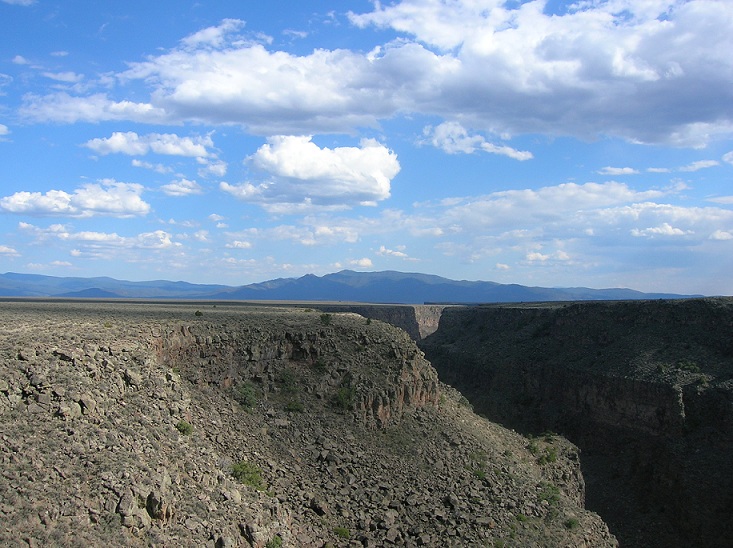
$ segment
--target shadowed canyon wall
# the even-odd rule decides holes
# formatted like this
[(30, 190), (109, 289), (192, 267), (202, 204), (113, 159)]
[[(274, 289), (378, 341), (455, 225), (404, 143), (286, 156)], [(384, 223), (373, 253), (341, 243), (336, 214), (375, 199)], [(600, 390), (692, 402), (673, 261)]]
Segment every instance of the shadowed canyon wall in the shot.
[(728, 517), (733, 514), (733, 370), (733, 302), (729, 299), (699, 299), (678, 301), (599, 302), (453, 307), (443, 311), (438, 331), (421, 341), (421, 346), (443, 380), (465, 393), (477, 411), (494, 421), (530, 434), (550, 430), (565, 434), (584, 451), (581, 457), (588, 486), (588, 506), (602, 515), (624, 546), (668, 546), (686, 542), (708, 546), (728, 546), (733, 530)]

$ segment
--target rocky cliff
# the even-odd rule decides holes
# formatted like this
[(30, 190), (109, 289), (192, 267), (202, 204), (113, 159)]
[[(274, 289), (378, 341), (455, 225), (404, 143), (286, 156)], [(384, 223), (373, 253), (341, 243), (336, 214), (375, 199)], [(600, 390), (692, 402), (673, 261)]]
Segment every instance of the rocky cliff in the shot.
[(417, 341), (433, 333), (437, 330), (442, 313), (446, 306), (442, 305), (390, 305), (368, 304), (322, 304), (317, 305), (318, 309), (327, 312), (352, 312), (369, 318), (387, 322), (402, 329)]
[(576, 446), (552, 434), (530, 440), (474, 415), (460, 393), (439, 382), (435, 371), (403, 330), (351, 313), (327, 313), (316, 310), (205, 305), (149, 305), (122, 303), (3, 302), (0, 360), (0, 544), (10, 546), (80, 545), (139, 546), (588, 546), (613, 546), (617, 543), (599, 517), (583, 508), (585, 489)]
[(731, 523), (727, 518), (733, 509), (733, 430), (733, 302), (729, 299), (699, 299), (676, 301), (610, 302), (489, 306), (445, 309), (438, 330), (420, 344), (444, 381), (459, 388), (490, 419), (526, 432), (553, 430), (566, 435), (583, 449), (582, 461), (588, 482), (588, 505), (602, 515), (624, 546), (661, 546), (682, 545), (728, 546), (733, 535)]

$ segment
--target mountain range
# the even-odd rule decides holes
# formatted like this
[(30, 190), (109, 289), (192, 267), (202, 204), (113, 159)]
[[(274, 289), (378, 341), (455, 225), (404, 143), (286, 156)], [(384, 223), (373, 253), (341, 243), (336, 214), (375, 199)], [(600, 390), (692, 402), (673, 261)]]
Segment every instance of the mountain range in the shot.
[(701, 295), (683, 295), (667, 293), (646, 293), (624, 288), (591, 289), (582, 287), (562, 288), (537, 287), (481, 281), (458, 281), (433, 275), (392, 271), (372, 272), (343, 271), (320, 276), (310, 274), (297, 278), (282, 278), (237, 287), (213, 284), (193, 284), (188, 282), (159, 280), (138, 282), (119, 280), (108, 277), (59, 277), (31, 274), (8, 273), (0, 274), (0, 296), (14, 297), (94, 298), (99, 299), (165, 299), (303, 301), (342, 301), (376, 303), (400, 303), (404, 304), (447, 303), (537, 302), (552, 301), (661, 299), (696, 297)]

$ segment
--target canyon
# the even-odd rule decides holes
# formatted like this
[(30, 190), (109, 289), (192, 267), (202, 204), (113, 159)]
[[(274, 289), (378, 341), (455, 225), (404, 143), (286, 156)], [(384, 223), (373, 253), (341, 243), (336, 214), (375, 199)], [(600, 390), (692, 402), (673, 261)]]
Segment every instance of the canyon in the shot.
[(529, 435), (552, 430), (565, 436), (581, 448), (580, 458), (587, 485), (587, 505), (602, 516), (623, 546), (672, 546), (685, 545), (728, 546), (733, 533), (729, 517), (733, 512), (733, 366), (733, 300), (724, 297), (707, 299), (493, 305), (445, 308), (438, 329), (419, 343), (443, 381), (455, 386), (471, 401), (476, 411), (491, 420)]
[(400, 327), (350, 311), (326, 311), (308, 307), (207, 303), (151, 303), (8, 299), (2, 302), (0, 352), (0, 542), (5, 546), (56, 546), (61, 545), (262, 547), (293, 546), (617, 546), (617, 541), (597, 514), (585, 509), (585, 486), (577, 446), (550, 432), (534, 440), (475, 415), (465, 397), (442, 381), (413, 339)]
[[(530, 303), (467, 306), (336, 303), (182, 303), (50, 301), (4, 301), (3, 372), (0, 382), (1, 495), (2, 541), (10, 546), (58, 541), (72, 526), (79, 539), (116, 545), (138, 545), (287, 546), (607, 546), (727, 546), (733, 532), (729, 517), (733, 511), (733, 326), (733, 298), (669, 300)], [(256, 487), (239, 483), (231, 472), (243, 462), (254, 467), (263, 482)]]

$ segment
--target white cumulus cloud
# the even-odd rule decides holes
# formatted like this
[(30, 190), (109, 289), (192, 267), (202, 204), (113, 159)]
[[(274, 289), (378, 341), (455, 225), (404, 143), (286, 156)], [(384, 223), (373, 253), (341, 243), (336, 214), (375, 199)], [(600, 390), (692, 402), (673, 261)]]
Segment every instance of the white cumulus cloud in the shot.
[[(129, 70), (113, 75), (118, 87), (105, 94), (74, 96), (64, 93), (25, 95), (21, 113), (31, 120), (60, 122), (126, 120), (148, 123), (181, 122), (242, 125), (254, 134), (270, 135), (348, 132), (398, 116), (418, 114), (460, 121), (466, 127), (492, 135), (545, 134), (592, 138), (613, 136), (636, 142), (702, 147), (716, 137), (733, 133), (733, 117), (730, 112), (733, 58), (725, 52), (733, 51), (733, 18), (727, 2), (706, 0), (634, 2), (630, 1), (562, 3), (559, 13), (548, 13), (545, 1), (511, 2), (500, 0), (403, 0), (387, 4), (376, 2), (371, 12), (349, 15), (352, 25), (392, 29), (399, 37), (368, 52), (318, 49), (302, 56), (241, 38), (242, 21), (231, 18), (186, 37), (174, 49), (128, 64)], [(127, 85), (145, 85), (150, 99), (142, 102), (124, 98)], [(489, 152), (510, 155), (523, 152), (486, 141), (480, 145)], [(450, 146), (471, 146), (470, 142)]]
[(358, 259), (350, 260), (349, 263), (352, 267), (353, 266), (360, 268), (369, 268), (373, 266), (371, 259), (367, 258), (362, 258)]
[(396, 154), (383, 145), (372, 139), (363, 139), (358, 147), (322, 148), (315, 144), (309, 136), (278, 136), (272, 138), (247, 159), (252, 168), (263, 175), (267, 181), (259, 184), (245, 183), (238, 185), (221, 183), (220, 188), (238, 198), (271, 207), (277, 204), (348, 207), (356, 205), (372, 205), (389, 197), (392, 179), (398, 174), (400, 167)]
[(138, 156), (152, 152), (157, 154), (190, 157), (205, 158), (210, 155), (208, 148), (213, 146), (213, 142), (210, 136), (182, 137), (175, 134), (160, 134), (156, 133), (145, 135), (139, 135), (134, 132), (114, 132), (109, 138), (94, 138), (83, 145), (102, 155), (117, 153)]
[(5, 245), (0, 245), (0, 255), (9, 256), (19, 256), (19, 254), (16, 249), (13, 248)]
[(71, 193), (60, 190), (51, 190), (45, 193), (22, 191), (0, 199), (0, 210), (10, 213), (40, 216), (62, 216), (76, 218), (82, 218), (100, 216), (108, 216), (121, 218), (146, 215), (150, 209), (150, 205), (141, 199), (143, 189), (142, 185), (105, 180), (99, 184), (85, 184)]
[(430, 140), (432, 145), (450, 154), (463, 153), (470, 154), (478, 150), (482, 150), (488, 153), (503, 155), (521, 161), (532, 159), (533, 155), (528, 151), (520, 151), (506, 145), (498, 145), (488, 142), (482, 135), (469, 135), (468, 131), (460, 124), (456, 122), (445, 122), (434, 128), (426, 127), (422, 133)]
[(161, 189), (166, 195), (179, 197), (184, 196), (202, 194), (203, 190), (199, 184), (194, 181), (183, 179), (178, 180), (162, 186)]
[(660, 236), (665, 237), (683, 236), (690, 233), (690, 232), (673, 226), (666, 222), (658, 226), (641, 229), (632, 229), (631, 234), (636, 237), (651, 237), (651, 238)]

